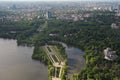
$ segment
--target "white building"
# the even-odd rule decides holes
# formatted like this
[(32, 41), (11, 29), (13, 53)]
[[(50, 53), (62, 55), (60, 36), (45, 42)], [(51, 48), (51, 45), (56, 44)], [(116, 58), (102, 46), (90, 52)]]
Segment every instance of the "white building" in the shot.
[(116, 29), (120, 28), (120, 25), (119, 27), (116, 23), (112, 23), (111, 26), (111, 28)]
[(116, 51), (112, 51), (112, 49), (110, 48), (106, 48), (104, 51), (104, 58), (107, 60), (115, 60), (117, 58)]

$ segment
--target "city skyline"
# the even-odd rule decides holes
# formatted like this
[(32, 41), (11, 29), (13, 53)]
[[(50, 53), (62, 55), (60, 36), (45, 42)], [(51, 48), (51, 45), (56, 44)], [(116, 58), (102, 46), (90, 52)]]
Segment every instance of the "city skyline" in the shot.
[[(29, 2), (40, 1), (44, 1), (42, 0), (0, 0), (1, 1), (11, 1), (9, 2), (13, 1), (17, 2), (24, 1), (28, 2), (31, 1)], [(76, 1), (112, 1), (110, 2), (115, 1), (120, 1), (118, 0), (73, 0)], [(45, 2), (50, 1), (74, 1), (72, 0), (44, 0)]]

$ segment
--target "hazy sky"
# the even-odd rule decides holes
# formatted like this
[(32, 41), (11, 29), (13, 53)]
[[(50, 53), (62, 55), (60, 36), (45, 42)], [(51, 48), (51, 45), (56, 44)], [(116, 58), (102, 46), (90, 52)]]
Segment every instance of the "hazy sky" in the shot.
[(1, 1), (120, 1), (118, 0), (0, 0)]

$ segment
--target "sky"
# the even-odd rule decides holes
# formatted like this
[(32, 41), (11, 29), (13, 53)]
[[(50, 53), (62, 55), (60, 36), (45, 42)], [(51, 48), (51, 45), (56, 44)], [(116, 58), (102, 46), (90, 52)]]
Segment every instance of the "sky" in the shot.
[[(84, 0), (0, 0), (1, 1), (86, 1)], [(106, 1), (104, 0), (85, 0), (88, 1)], [(108, 1), (120, 1), (118, 0), (105, 0)]]

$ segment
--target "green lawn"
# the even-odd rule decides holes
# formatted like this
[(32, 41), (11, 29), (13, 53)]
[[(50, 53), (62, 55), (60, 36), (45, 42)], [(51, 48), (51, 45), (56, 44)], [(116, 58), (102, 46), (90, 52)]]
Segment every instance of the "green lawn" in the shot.
[(51, 48), (55, 51), (56, 55), (60, 60), (60, 61), (64, 61), (63, 56), (62, 58), (61, 54), (56, 46), (51, 46)]

